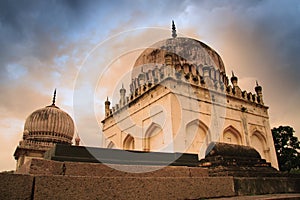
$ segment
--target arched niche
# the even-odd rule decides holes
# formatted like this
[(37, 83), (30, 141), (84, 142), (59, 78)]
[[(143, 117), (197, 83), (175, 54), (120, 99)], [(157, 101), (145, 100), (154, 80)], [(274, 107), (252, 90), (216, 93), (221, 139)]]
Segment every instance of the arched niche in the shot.
[(163, 131), (160, 125), (156, 124), (157, 123), (152, 123), (148, 128), (145, 133), (144, 144), (144, 151), (158, 151), (162, 148), (164, 144), (163, 135)]
[(224, 129), (223, 134), (223, 142), (226, 143), (233, 144), (242, 145), (242, 138), (240, 133), (237, 129), (232, 126), (228, 126), (228, 127)]
[(211, 141), (210, 136), (208, 128), (204, 123), (197, 119), (190, 122), (186, 125), (185, 144), (185, 149), (187, 153), (192, 153), (199, 154), (201, 149), (202, 149), (205, 151), (207, 144)]
[(253, 133), (250, 138), (251, 142), (251, 146), (257, 150), (263, 159), (268, 159), (268, 150), (266, 140), (264, 136), (258, 131), (257, 131), (253, 132)]
[(134, 141), (134, 137), (129, 134), (125, 137), (125, 138), (123, 142), (123, 149), (126, 150), (134, 150), (135, 146)]

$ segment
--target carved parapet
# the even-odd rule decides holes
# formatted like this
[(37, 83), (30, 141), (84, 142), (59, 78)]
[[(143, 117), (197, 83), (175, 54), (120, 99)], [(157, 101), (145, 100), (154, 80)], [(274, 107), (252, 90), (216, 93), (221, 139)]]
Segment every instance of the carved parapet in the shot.
[(232, 95), (232, 88), (229, 84), (226, 88), (226, 94), (231, 95)]
[(245, 91), (242, 91), (242, 98), (246, 100), (247, 98), (247, 91), (243, 90)]
[(252, 101), (253, 100), (252, 95), (252, 93), (250, 91), (247, 95), (247, 99), (248, 101)]

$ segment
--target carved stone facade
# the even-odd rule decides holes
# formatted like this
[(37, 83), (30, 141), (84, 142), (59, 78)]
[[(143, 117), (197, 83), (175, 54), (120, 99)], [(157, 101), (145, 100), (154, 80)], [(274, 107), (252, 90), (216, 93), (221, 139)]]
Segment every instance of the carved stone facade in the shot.
[(104, 147), (147, 151), (178, 152), (197, 153), (200, 159), (205, 157), (204, 152), (211, 141), (244, 145), (254, 147), (264, 159), (271, 163), (273, 167), (278, 168), (274, 145), (269, 124), (268, 107), (264, 105), (262, 91), (262, 87), (256, 83), (255, 93), (240, 90), (238, 79), (233, 73), (229, 83), (221, 57), (211, 48), (199, 41), (189, 38), (180, 38), (174, 37), (155, 44), (141, 54), (134, 65), (130, 87), (130, 93), (127, 97), (123, 85), (120, 91), (120, 102), (111, 108), (109, 100), (105, 101), (105, 117), (103, 121)]

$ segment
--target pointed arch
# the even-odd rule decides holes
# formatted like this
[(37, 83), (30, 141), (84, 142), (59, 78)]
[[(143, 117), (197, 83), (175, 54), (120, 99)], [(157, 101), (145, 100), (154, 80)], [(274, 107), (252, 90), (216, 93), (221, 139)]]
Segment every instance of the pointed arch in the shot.
[(251, 144), (251, 146), (257, 150), (263, 159), (267, 159), (268, 161), (268, 153), (269, 147), (268, 149), (267, 144), (265, 136), (260, 132), (256, 130), (256, 131), (253, 132), (250, 138)]
[(116, 147), (115, 143), (111, 141), (110, 141), (107, 146), (107, 148), (111, 149), (115, 149)]
[(227, 143), (234, 144), (242, 145), (243, 143), (242, 138), (240, 133), (236, 128), (231, 125), (229, 126), (228, 127), (224, 129), (223, 134), (223, 142)]
[(163, 131), (160, 125), (156, 124), (157, 123), (152, 122), (150, 126), (147, 129), (145, 133), (144, 144), (144, 151), (156, 151), (160, 150), (163, 146), (164, 144), (163, 135)]
[[(185, 145), (185, 152), (190, 153), (194, 153), (199, 154), (199, 153), (203, 154), (204, 153), (209, 142), (211, 141), (211, 136), (208, 128), (201, 120), (197, 119), (190, 122), (186, 125)], [(204, 152), (201, 153), (200, 151), (204, 151)]]
[(134, 137), (129, 134), (125, 137), (125, 138), (123, 142), (123, 149), (126, 150), (134, 150), (135, 146), (135, 142)]

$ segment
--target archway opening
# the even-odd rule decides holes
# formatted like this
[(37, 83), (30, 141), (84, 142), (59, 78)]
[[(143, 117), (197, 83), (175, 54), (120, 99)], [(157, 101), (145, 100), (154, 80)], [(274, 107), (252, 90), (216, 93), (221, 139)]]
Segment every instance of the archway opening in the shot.
[(207, 144), (210, 140), (208, 132), (209, 133), (207, 126), (204, 124), (199, 120), (195, 120), (187, 124), (186, 129), (185, 145), (186, 153), (192, 153), (202, 155), (201, 150), (202, 148), (204, 152), (205, 152)]
[(144, 151), (160, 151), (163, 147), (164, 143), (163, 136), (163, 131), (161, 127), (157, 124), (156, 123), (152, 123), (147, 130), (145, 134), (144, 145)]
[(230, 126), (226, 128), (223, 133), (223, 142), (226, 143), (233, 144), (242, 145), (242, 141), (240, 133), (235, 128), (231, 126)]
[(126, 150), (134, 150), (135, 146), (134, 142), (134, 138), (129, 134), (129, 136), (128, 134), (124, 140), (123, 145), (123, 149)]

